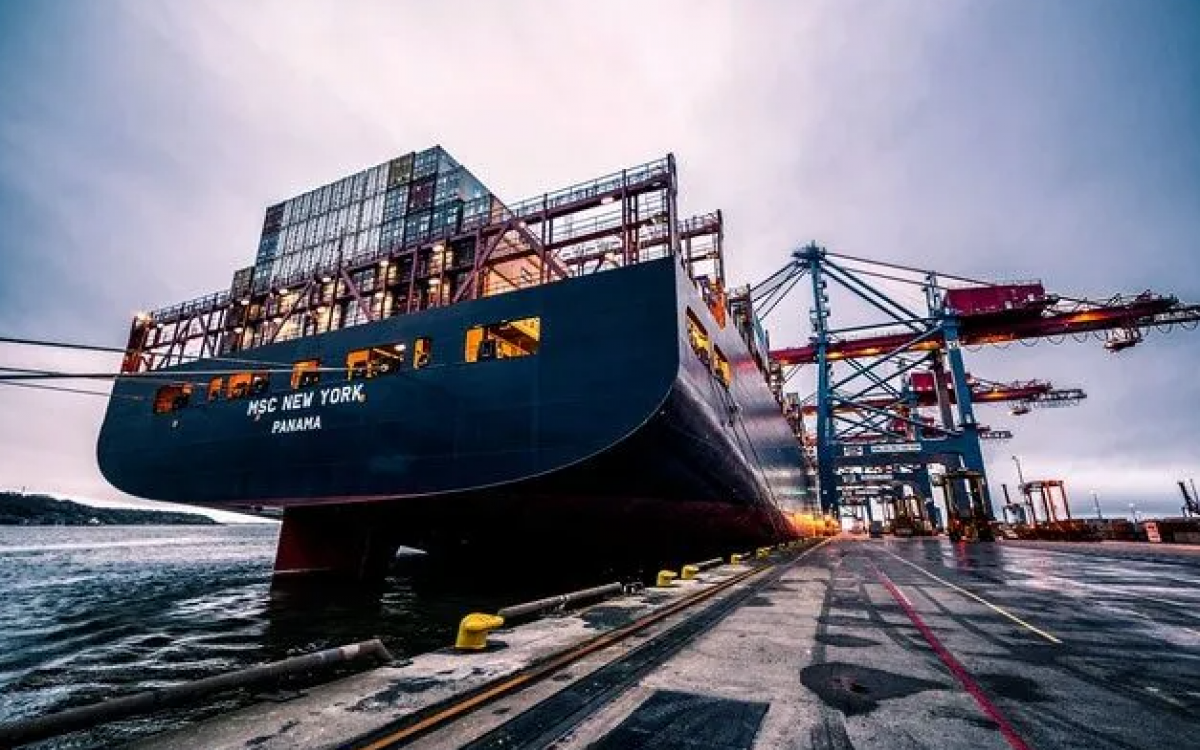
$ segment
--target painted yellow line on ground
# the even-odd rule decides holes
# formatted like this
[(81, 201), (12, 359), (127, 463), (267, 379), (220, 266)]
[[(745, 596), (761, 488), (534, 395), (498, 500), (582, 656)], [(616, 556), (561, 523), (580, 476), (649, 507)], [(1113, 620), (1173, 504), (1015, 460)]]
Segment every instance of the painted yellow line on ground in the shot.
[(928, 577), (961, 594), (984, 605), (997, 613), (1048, 641), (1055, 644), (1062, 644), (1061, 640), (1048, 632), (1029, 623), (1001, 607), (990, 602), (970, 591), (954, 584), (903, 558), (889, 551), (884, 550), (893, 558)]

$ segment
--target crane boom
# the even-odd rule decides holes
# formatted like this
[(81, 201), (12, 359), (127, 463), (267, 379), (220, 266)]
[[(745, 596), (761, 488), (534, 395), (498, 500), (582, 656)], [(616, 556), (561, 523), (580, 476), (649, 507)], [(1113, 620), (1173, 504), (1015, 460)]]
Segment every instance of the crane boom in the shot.
[[(1107, 302), (1077, 303), (1064, 307), (1062, 302), (1051, 296), (999, 311), (986, 309), (960, 310), (959, 341), (965, 345), (1001, 344), (1015, 341), (1107, 331), (1135, 331), (1166, 325), (1200, 323), (1200, 305), (1183, 305), (1174, 297), (1144, 293), (1133, 298), (1116, 298)], [(943, 336), (936, 334), (914, 344), (912, 333), (907, 331), (838, 339), (829, 342), (827, 355), (830, 360), (853, 359), (878, 356), (902, 348), (912, 351), (933, 351), (944, 346)], [(816, 361), (816, 344), (771, 351), (772, 358), (784, 365), (806, 364)]]

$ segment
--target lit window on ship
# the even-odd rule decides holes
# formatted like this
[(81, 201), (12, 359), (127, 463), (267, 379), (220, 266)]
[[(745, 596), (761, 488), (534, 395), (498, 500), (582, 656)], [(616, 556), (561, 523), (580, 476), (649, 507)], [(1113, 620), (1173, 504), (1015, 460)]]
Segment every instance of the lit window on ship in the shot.
[(540, 346), (541, 330), (539, 317), (531, 317), (521, 319), (474, 326), (466, 332), (464, 358), (467, 363), (481, 361), (531, 356), (537, 353)]

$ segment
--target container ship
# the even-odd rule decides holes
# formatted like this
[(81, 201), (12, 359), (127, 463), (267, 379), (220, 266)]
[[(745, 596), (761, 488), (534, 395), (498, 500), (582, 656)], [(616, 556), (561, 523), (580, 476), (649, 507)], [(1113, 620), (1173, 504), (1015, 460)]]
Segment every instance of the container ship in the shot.
[(679, 219), (674, 156), (512, 204), (503, 203), (441, 147), (398, 158), (267, 208), (255, 263), (234, 273), (230, 289), (135, 317), (98, 440), (98, 463), (107, 481), (124, 492), (149, 499), (283, 517), (275, 575), (332, 572), (369, 580), (383, 575), (400, 545), (456, 560), (620, 561), (642, 565), (779, 541), (796, 535), (795, 516), (810, 499), (795, 419), (788, 419), (765, 333), (754, 313), (748, 289), (727, 291), (721, 212)]

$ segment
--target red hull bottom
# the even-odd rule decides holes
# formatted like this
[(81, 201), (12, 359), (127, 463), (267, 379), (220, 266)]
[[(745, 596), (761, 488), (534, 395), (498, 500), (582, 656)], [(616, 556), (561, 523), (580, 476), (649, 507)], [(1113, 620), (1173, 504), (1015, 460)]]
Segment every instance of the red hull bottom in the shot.
[(749, 508), (726, 503), (603, 498), (517, 497), (490, 495), (474, 499), (454, 498), (347, 505), (291, 508), (285, 511), (275, 566), (276, 577), (324, 572), (367, 582), (383, 578), (400, 545), (426, 550), (435, 563), (471, 567), (481, 576), (508, 574), (517, 569), (562, 565), (623, 576), (652, 576), (658, 569), (742, 551), (797, 536), (782, 516), (764, 507)]

